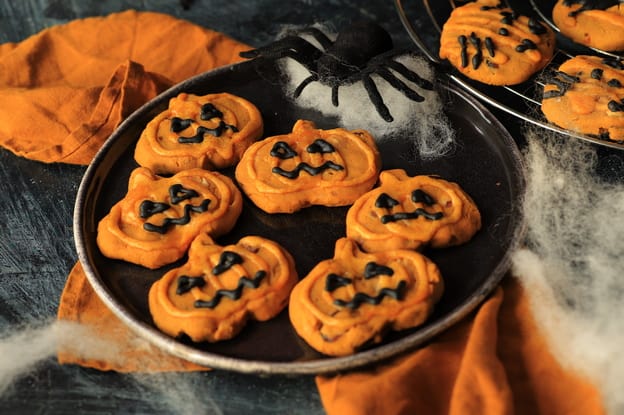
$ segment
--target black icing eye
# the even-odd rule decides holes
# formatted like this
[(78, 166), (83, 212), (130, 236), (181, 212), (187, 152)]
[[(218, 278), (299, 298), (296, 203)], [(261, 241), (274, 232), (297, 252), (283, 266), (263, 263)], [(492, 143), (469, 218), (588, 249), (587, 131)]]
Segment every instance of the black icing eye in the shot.
[(176, 292), (176, 294), (181, 295), (189, 292), (192, 288), (197, 287), (203, 287), (206, 283), (202, 275), (198, 276), (191, 276), (183, 275), (179, 277)]
[(243, 263), (243, 259), (240, 255), (235, 252), (229, 251), (223, 251), (220, 257), (219, 263), (214, 267), (212, 271), (213, 275), (218, 275), (228, 270), (234, 266), (234, 265)]
[(184, 188), (181, 184), (173, 184), (169, 189), (169, 193), (170, 199), (173, 204), (178, 204), (179, 202), (199, 196), (195, 190), (191, 189)]
[(390, 209), (393, 207), (398, 205), (399, 203), (398, 201), (394, 199), (386, 193), (382, 193), (377, 199), (374, 205), (378, 208), (383, 208)]
[(341, 287), (346, 286), (352, 283), (352, 279), (345, 277), (340, 276), (334, 273), (330, 273), (326, 279), (325, 290), (328, 292), (332, 292)]
[(411, 200), (415, 203), (420, 203), (424, 204), (428, 206), (435, 204), (435, 200), (428, 194), (422, 190), (421, 189), (417, 189), (412, 192), (411, 196)]
[(366, 264), (364, 272), (364, 278), (367, 279), (373, 278), (382, 275), (392, 276), (394, 273), (393, 269), (387, 266), (381, 265), (371, 261)]
[(184, 119), (177, 117), (175, 117), (171, 119), (171, 124), (170, 128), (171, 132), (175, 133), (179, 133), (187, 128), (191, 125), (192, 121), (191, 119)]
[(317, 139), (311, 144), (307, 147), (307, 152), (310, 153), (319, 153), (323, 154), (327, 153), (331, 153), (335, 152), (335, 148), (328, 142), (324, 140), (319, 138), (320, 139)]
[(213, 118), (221, 118), (223, 117), (223, 113), (217, 109), (214, 105), (210, 103), (207, 103), (203, 105), (202, 104), (200, 118), (205, 121), (209, 120)]
[(139, 214), (141, 218), (145, 219), (151, 217), (151, 216), (169, 209), (170, 205), (166, 203), (158, 202), (154, 202), (150, 200), (144, 200), (141, 204), (139, 208)]
[(289, 144), (283, 141), (277, 141), (274, 145), (270, 152), (270, 155), (282, 159), (289, 159), (294, 157), (298, 154), (289, 146)]

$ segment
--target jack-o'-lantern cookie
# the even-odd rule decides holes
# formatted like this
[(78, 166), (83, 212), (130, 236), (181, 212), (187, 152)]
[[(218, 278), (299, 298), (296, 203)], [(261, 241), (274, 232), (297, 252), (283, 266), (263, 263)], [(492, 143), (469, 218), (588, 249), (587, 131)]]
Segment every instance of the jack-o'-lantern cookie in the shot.
[(443, 292), (443, 281), (438, 268), (433, 262), (418, 252), (409, 250), (386, 250), (375, 253), (364, 253), (353, 240), (342, 238), (336, 242), (334, 258), (320, 262), (295, 286), (290, 297), (289, 314), (291, 322), (297, 333), (311, 346), (318, 351), (328, 355), (339, 356), (351, 354), (364, 345), (380, 342), (388, 330), (403, 330), (421, 325), (429, 316)]
[(154, 174), (147, 168), (139, 167), (131, 173), (127, 193), (98, 224), (97, 243), (102, 254), (110, 258), (120, 259), (154, 269), (177, 260), (183, 256), (194, 238), (202, 231), (217, 236), (228, 232), (234, 225), (242, 210), (242, 195), (231, 179), (219, 173), (200, 169), (186, 170), (168, 178), (161, 177)]
[(136, 145), (134, 157), (139, 165), (150, 168), (156, 174), (170, 174), (192, 168), (219, 169), (231, 166), (238, 162), (243, 152), (263, 134), (263, 121), (259, 111), (250, 101), (228, 93), (222, 93), (200, 96), (182, 93), (170, 100), (168, 109), (162, 112), (150, 121), (142, 133)]
[(481, 218), (479, 210), (471, 198), (455, 183), (431, 176), (408, 176), (403, 169), (381, 171), (379, 178), (380, 185), (362, 196), (349, 208), (346, 220), (346, 235), (360, 244), (364, 250), (370, 252), (399, 249), (418, 249), (424, 246), (439, 248), (462, 244), (468, 241), (481, 228)]
[(478, 1), (455, 8), (444, 25), (441, 33), (439, 57), (446, 59), (464, 75), (484, 83), (494, 85), (513, 85), (523, 82), (546, 65), (552, 57), (555, 45), (555, 34), (551, 29), (537, 19), (517, 14), (512, 9), (505, 7), (498, 1)]
[(580, 133), (598, 136), (602, 138), (620, 141), (624, 140), (624, 63), (615, 59), (581, 55), (567, 60), (545, 82), (541, 110), (549, 121), (561, 127)]
[(236, 178), (243, 190), (258, 207), (268, 213), (291, 213), (311, 205), (338, 206), (349, 205), (362, 194), (374, 186), (381, 166), (381, 160), (374, 138), (365, 130), (347, 130), (340, 128), (325, 130), (319, 129), (310, 121), (299, 120), (295, 124), (291, 133), (270, 137), (255, 143), (246, 151), (236, 169)]
[(207, 341), (214, 342), (231, 338), (238, 334), (249, 319), (265, 321), (274, 317), (286, 307), (291, 290), (298, 279), (293, 259), (289, 253), (275, 242), (256, 236), (246, 236), (237, 243), (223, 247), (215, 244), (208, 234), (202, 232), (192, 243), (189, 249), (188, 260), (182, 267), (172, 269), (153, 284), (149, 292), (149, 308), (155, 324), (162, 331), (174, 337), (186, 334), (195, 342)]
[(552, 12), (553, 21), (558, 27), (561, 33), (580, 44), (608, 51), (615, 51), (624, 50), (624, 4), (619, 0), (559, 0), (555, 5)]

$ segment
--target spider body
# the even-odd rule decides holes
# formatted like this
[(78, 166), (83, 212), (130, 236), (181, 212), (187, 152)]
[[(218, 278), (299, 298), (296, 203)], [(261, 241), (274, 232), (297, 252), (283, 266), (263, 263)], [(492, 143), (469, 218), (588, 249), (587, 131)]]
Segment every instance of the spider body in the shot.
[(291, 58), (303, 65), (311, 74), (296, 87), (294, 94), (296, 99), (311, 82), (318, 82), (331, 88), (331, 99), (334, 106), (339, 106), (339, 88), (361, 81), (372, 103), (379, 114), (385, 121), (392, 122), (393, 118), (380, 93), (371, 75), (376, 74), (385, 80), (394, 88), (413, 101), (421, 102), (425, 99), (395, 74), (414, 83), (423, 90), (433, 90), (433, 84), (394, 59), (394, 58), (407, 52), (393, 49), (393, 42), (388, 32), (374, 22), (365, 21), (352, 24), (341, 31), (333, 42), (320, 29), (310, 28), (298, 33), (311, 36), (319, 44), (320, 48), (298, 35), (289, 35), (269, 45), (240, 53), (241, 57), (248, 58), (262, 57), (272, 59)]

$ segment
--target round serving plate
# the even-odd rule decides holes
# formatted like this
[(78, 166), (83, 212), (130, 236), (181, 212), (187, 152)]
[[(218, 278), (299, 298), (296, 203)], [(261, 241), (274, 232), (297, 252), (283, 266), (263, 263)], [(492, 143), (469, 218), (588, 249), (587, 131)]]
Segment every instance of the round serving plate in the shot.
[(518, 0), (502, 0), (506, 5), (521, 14), (538, 17), (557, 32), (557, 47), (550, 63), (542, 70), (521, 84), (510, 86), (492, 86), (470, 79), (462, 74), (445, 60), (441, 60), (438, 55), (441, 30), (453, 9), (473, 0), (395, 0), (395, 6), (403, 26), (412, 40), (427, 58), (437, 66), (440, 71), (445, 72), (454, 83), (481, 101), (512, 115), (523, 121), (551, 131), (585, 141), (620, 150), (624, 149), (624, 143), (595, 136), (582, 134), (562, 128), (547, 121), (540, 109), (544, 84), (541, 79), (547, 74), (559, 67), (566, 60), (577, 55), (597, 55), (621, 58), (621, 55), (586, 47), (575, 43), (561, 34), (550, 18), (551, 11), (557, 0), (522, 1)]
[[(497, 285), (510, 266), (510, 253), (520, 242), (523, 232), (520, 202), (524, 189), (524, 178), (520, 154), (512, 138), (492, 114), (477, 101), (447, 81), (441, 82), (440, 93), (445, 102), (447, 114), (457, 133), (457, 146), (453, 153), (438, 159), (420, 160), (412, 156), (414, 135), (407, 131), (399, 137), (378, 143), (385, 169), (403, 168), (410, 174), (434, 174), (458, 183), (471, 195), (479, 207), (483, 218), (483, 227), (470, 242), (461, 247), (424, 251), (440, 268), (445, 280), (445, 291), (432, 316), (421, 327), (389, 334), (383, 342), (346, 357), (330, 357), (319, 354), (304, 343), (291, 327), (286, 310), (270, 321), (249, 323), (234, 339), (216, 343), (196, 343), (167, 336), (154, 327), (147, 303), (147, 294), (151, 285), (169, 269), (180, 265), (183, 261), (155, 270), (104, 257), (96, 245), (97, 224), (126, 193), (128, 177), (137, 165), (133, 158), (134, 147), (141, 132), (148, 122), (167, 106), (169, 99), (182, 92), (198, 94), (228, 92), (247, 98), (260, 109), (265, 123), (265, 137), (289, 132), (297, 119), (309, 119), (324, 129), (337, 127), (337, 121), (315, 110), (298, 107), (295, 100), (285, 96), (280, 85), (281, 76), (275, 62), (256, 59), (199, 75), (171, 88), (142, 107), (125, 120), (106, 142), (87, 169), (79, 189), (75, 208), (74, 229), (78, 254), (89, 281), (103, 302), (133, 331), (166, 352), (203, 366), (249, 373), (314, 374), (343, 371), (379, 361), (417, 347), (456, 323), (481, 303)], [(273, 239), (285, 247), (295, 258), (299, 275), (302, 279), (317, 262), (333, 257), (334, 242), (345, 234), (345, 219), (347, 208), (310, 207), (293, 214), (267, 214), (258, 209), (245, 196), (243, 212), (232, 231), (216, 241), (222, 245), (233, 243), (243, 236), (254, 234)], [(233, 178), (233, 171), (229, 169), (222, 172)]]

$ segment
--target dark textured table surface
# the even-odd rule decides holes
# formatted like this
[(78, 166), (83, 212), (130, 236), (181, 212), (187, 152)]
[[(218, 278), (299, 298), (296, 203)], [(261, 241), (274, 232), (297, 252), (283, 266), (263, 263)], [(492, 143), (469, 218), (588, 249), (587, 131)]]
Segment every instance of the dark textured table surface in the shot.
[[(144, 413), (149, 414), (323, 414), (323, 409), (312, 376), (279, 376), (263, 377), (216, 370), (202, 373), (177, 373), (152, 375), (103, 372), (71, 365), (59, 366), (52, 349), (43, 347), (45, 330), (25, 339), (14, 337), (30, 328), (48, 327), (55, 319), (59, 300), (67, 275), (77, 259), (72, 230), (72, 220), (75, 197), (86, 167), (58, 164), (46, 164), (21, 158), (0, 147), (0, 414), (92, 414)], [(20, 41), (48, 27), (76, 19), (130, 9), (164, 12), (220, 32), (253, 46), (259, 46), (274, 40), (285, 27), (325, 23), (337, 29), (354, 20), (362, 18), (374, 19), (391, 33), (397, 47), (411, 46), (410, 41), (400, 22), (393, 0), (244, 0), (0, 0), (0, 43)], [(598, 173), (617, 181), (624, 181), (624, 161), (620, 151), (599, 148)], [(516, 139), (521, 138), (518, 121), (505, 114), (493, 110)], [(425, 30), (430, 22), (424, 18), (413, 23)], [(37, 363), (32, 367), (20, 367), (19, 361)], [(13, 369), (18, 370), (18, 376), (10, 376)]]
[[(168, 413), (263, 414), (317, 414), (323, 411), (312, 377), (260, 377), (220, 371), (201, 373), (154, 375), (127, 375), (101, 372), (74, 366), (59, 366), (54, 356), (48, 356), (27, 373), (17, 377), (0, 396), (0, 413), (64, 414), (69, 413)], [(30, 326), (42, 326), (54, 320), (60, 295), (67, 275), (77, 258), (72, 233), (72, 218), (75, 195), (85, 168), (61, 164), (45, 164), (17, 157), (4, 149), (0, 149), (0, 336), (5, 338)], [(20, 41), (45, 28), (79, 18), (105, 14), (130, 8), (164, 12), (224, 33), (251, 45), (258, 46), (273, 40), (284, 26), (327, 22), (336, 27), (362, 17), (374, 19), (390, 31), (399, 46), (409, 44), (391, 1), (313, 0), (280, 1), (276, 0), (235, 1), (229, 0), (201, 0), (181, 2), (170, 0), (26, 0), (20, 1), (0, 0), (0, 43)], [(19, 354), (0, 345), (0, 359), (19, 359)]]

